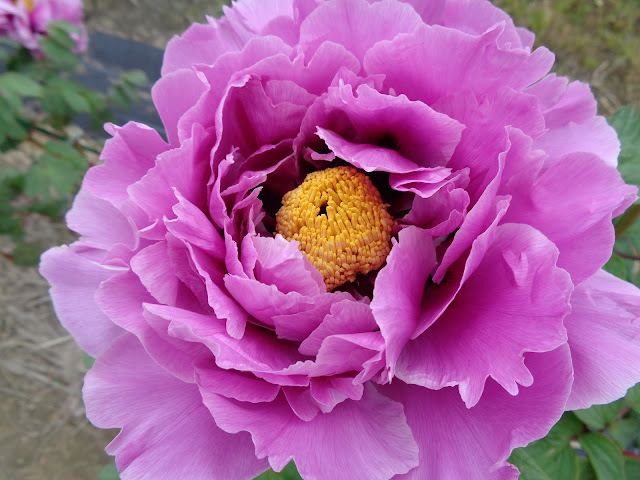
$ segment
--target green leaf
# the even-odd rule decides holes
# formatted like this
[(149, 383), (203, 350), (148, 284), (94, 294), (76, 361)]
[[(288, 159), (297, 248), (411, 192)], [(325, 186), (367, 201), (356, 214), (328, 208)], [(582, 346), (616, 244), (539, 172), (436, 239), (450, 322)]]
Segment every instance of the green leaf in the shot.
[(39, 259), (44, 247), (37, 243), (23, 243), (16, 246), (13, 251), (13, 263), (19, 266), (30, 267), (35, 266), (39, 263)]
[(60, 89), (60, 93), (67, 104), (74, 113), (85, 113), (90, 111), (91, 107), (87, 99), (76, 89), (72, 83)]
[(10, 96), (14, 96), (36, 98), (42, 96), (42, 87), (28, 76), (20, 73), (12, 72), (7, 72), (7, 73), (0, 75), (0, 94), (6, 97)]
[(85, 368), (85, 369), (89, 370), (93, 365), (95, 361), (95, 358), (92, 357), (87, 354), (85, 354), (83, 360), (83, 364)]
[(64, 31), (69, 34), (73, 33), (76, 34), (80, 34), (81, 32), (80, 28), (76, 25), (68, 21), (52, 21), (47, 24), (47, 28), (50, 32), (51, 29)]
[(517, 466), (521, 473), (520, 480), (553, 480), (537, 463), (535, 459), (530, 455), (527, 452), (525, 448), (518, 448), (513, 451), (508, 461), (514, 465)]
[(604, 266), (604, 270), (624, 280), (628, 280), (628, 270), (627, 265), (625, 260), (619, 256), (614, 253), (609, 260)]
[(618, 134), (621, 144), (621, 152), (619, 158), (619, 169), (625, 181), (636, 185), (640, 185), (640, 112), (632, 107), (626, 106), (618, 110), (610, 119), (610, 124), (614, 127)]
[(101, 470), (98, 474), (98, 480), (119, 480), (119, 474), (116, 467), (115, 463), (110, 463), (101, 469)]
[(618, 416), (623, 407), (623, 400), (621, 399), (609, 404), (603, 405), (595, 405), (588, 409), (578, 410), (574, 411), (575, 415), (592, 429), (602, 430), (603, 429)]
[(627, 448), (640, 433), (640, 424), (636, 418), (625, 418), (623, 419), (617, 420), (610, 424), (609, 428), (607, 430), (611, 436), (618, 444), (623, 449)]
[(631, 480), (640, 479), (640, 459), (635, 458), (625, 457), (625, 469), (626, 479)]
[(640, 413), (640, 382), (634, 386), (630, 388), (627, 392), (626, 396), (624, 397), (625, 403), (630, 406), (636, 411)]
[(61, 28), (57, 25), (51, 25), (55, 22), (50, 22), (47, 26), (47, 36), (52, 39), (65, 49), (70, 50), (76, 46), (76, 42), (75, 41), (66, 30)]
[(144, 87), (148, 84), (148, 80), (146, 74), (142, 71), (138, 70), (134, 70), (122, 74), (121, 79), (125, 82), (127, 82), (137, 86)]
[(588, 459), (583, 457), (579, 457), (578, 462), (579, 467), (579, 471), (578, 480), (597, 480), (596, 474), (591, 464)]
[(579, 439), (580, 444), (587, 454), (590, 462), (596, 474), (597, 480), (622, 480), (625, 478), (624, 467), (624, 460), (620, 448), (610, 439), (600, 433), (591, 432), (581, 436)]
[(87, 167), (87, 162), (86, 158), (66, 142), (52, 142), (45, 144), (45, 152), (34, 163), (25, 175), (25, 192), (29, 197), (46, 201), (63, 198), (74, 192), (82, 177)]
[(55, 66), (59, 67), (66, 70), (72, 70), (75, 65), (77, 64), (78, 60), (77, 56), (68, 49), (53, 39), (48, 37), (43, 37), (40, 41), (40, 47), (46, 58), (49, 61)]
[(279, 473), (269, 470), (254, 479), (255, 480), (302, 480), (296, 468), (295, 464), (291, 462)]

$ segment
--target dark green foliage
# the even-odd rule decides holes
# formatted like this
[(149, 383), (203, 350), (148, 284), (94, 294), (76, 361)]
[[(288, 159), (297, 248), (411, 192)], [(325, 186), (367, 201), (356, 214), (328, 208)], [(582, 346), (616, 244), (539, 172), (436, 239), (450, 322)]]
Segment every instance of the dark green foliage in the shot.
[(8, 168), (0, 171), (0, 235), (10, 235), (17, 244), (12, 256), (15, 263), (26, 266), (36, 264), (42, 247), (36, 244), (23, 244), (23, 218), (30, 213), (40, 214), (59, 221), (70, 206), (73, 197), (89, 164), (87, 152), (99, 152), (100, 145), (89, 147), (78, 138), (68, 138), (67, 128), (78, 115), (89, 115), (92, 129), (101, 130), (104, 123), (112, 119), (111, 111), (114, 106), (127, 107), (138, 100), (137, 89), (148, 83), (143, 72), (128, 72), (115, 82), (107, 95), (92, 90), (71, 78), (80, 62), (74, 51), (76, 43), (69, 35), (80, 32), (75, 25), (67, 22), (48, 23), (48, 34), (40, 43), (44, 58), (36, 60), (27, 49), (6, 38), (0, 39), (0, 62), (6, 69), (0, 76), (0, 153), (21, 148), (24, 142), (34, 144), (32, 161), (24, 172)]

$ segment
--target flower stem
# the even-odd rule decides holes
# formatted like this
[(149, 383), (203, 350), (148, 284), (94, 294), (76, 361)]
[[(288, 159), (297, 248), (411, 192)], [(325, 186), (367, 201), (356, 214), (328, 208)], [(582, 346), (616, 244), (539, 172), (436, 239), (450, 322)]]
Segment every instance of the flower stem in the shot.
[[(71, 139), (63, 135), (58, 134), (42, 127), (38, 126), (33, 126), (33, 129), (39, 132), (61, 141), (67, 141)], [(100, 151), (88, 146), (84, 145), (78, 141), (74, 141), (74, 145), (86, 151), (91, 152), (96, 154), (100, 154)]]

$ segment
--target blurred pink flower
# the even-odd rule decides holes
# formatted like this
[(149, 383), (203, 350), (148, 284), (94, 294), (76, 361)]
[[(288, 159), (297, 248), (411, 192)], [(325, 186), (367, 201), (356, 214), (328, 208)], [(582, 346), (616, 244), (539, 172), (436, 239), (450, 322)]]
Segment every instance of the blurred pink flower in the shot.
[(88, 38), (83, 21), (83, 6), (81, 0), (0, 0), (0, 36), (6, 36), (18, 42), (37, 55), (41, 55), (39, 41), (42, 36), (46, 36), (48, 30), (47, 25), (54, 21), (64, 21), (72, 23), (80, 29), (80, 34), (73, 33), (72, 37), (76, 42), (78, 52), (86, 51)]
[(615, 168), (620, 145), (613, 129), (596, 112), (596, 103), (587, 85), (548, 74), (555, 58), (545, 47), (532, 51), (533, 33), (515, 27), (508, 15), (484, 0), (380, 1), (244, 0), (225, 10), (225, 18), (194, 25), (167, 45), (161, 77), (151, 92), (168, 134), (165, 142), (157, 132), (139, 123), (106, 127), (111, 136), (103, 151), (104, 164), (90, 169), (66, 221), (81, 236), (77, 243), (45, 252), (41, 266), (61, 322), (96, 361), (84, 384), (87, 417), (98, 427), (123, 429), (108, 447), (124, 479), (250, 479), (270, 466), (279, 471), (292, 459), (306, 479), (516, 479), (518, 470), (506, 462), (512, 450), (544, 436), (564, 411), (614, 400), (640, 379), (639, 290), (601, 270), (611, 253), (615, 235), (611, 220), (636, 200), (636, 188), (625, 184)]

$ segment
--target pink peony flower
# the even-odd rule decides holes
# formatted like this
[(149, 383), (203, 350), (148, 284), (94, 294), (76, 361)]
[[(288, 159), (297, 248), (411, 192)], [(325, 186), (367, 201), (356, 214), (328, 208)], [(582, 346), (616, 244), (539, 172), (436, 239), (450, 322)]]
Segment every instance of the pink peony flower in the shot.
[(37, 55), (41, 55), (39, 41), (42, 36), (46, 36), (48, 30), (47, 25), (54, 21), (66, 21), (74, 24), (81, 30), (80, 34), (72, 34), (72, 38), (76, 41), (77, 51), (81, 52), (86, 50), (88, 40), (86, 30), (82, 20), (83, 16), (82, 10), (83, 6), (81, 0), (0, 0), (0, 36), (6, 36), (20, 43)]
[(153, 97), (166, 128), (167, 141), (145, 125), (106, 126), (111, 136), (102, 154), (105, 164), (90, 169), (66, 221), (81, 237), (75, 244), (48, 250), (41, 263), (60, 320), (96, 362), (86, 378), (84, 396), (88, 418), (99, 428), (123, 428), (108, 448), (124, 479), (250, 479), (271, 466), (278, 471), (293, 459), (305, 479), (516, 479), (517, 469), (505, 462), (512, 450), (544, 436), (564, 411), (612, 401), (639, 380), (640, 291), (601, 270), (615, 242), (611, 220), (636, 200), (636, 188), (625, 184), (616, 169), (619, 141), (597, 109), (588, 85), (548, 74), (555, 58), (545, 47), (532, 50), (533, 34), (515, 26), (507, 15), (484, 0), (380, 1), (240, 0), (222, 18), (195, 25), (169, 43)]

